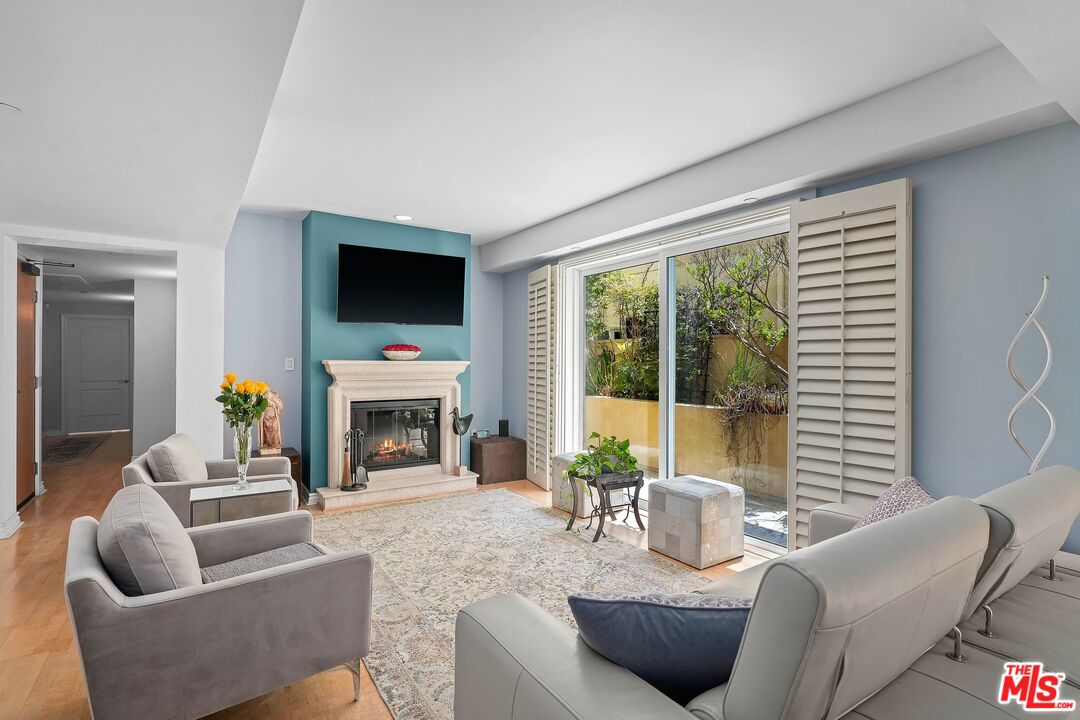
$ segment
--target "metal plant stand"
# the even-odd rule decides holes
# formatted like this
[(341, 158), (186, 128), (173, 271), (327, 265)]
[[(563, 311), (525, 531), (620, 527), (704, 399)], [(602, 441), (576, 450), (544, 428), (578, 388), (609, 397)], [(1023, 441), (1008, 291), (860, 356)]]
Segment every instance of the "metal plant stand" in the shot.
[[(643, 483), (644, 474), (641, 470), (632, 473), (604, 474), (597, 477), (569, 475), (573, 501), (573, 506), (566, 530), (571, 530), (578, 513), (579, 501), (578, 483), (574, 480), (580, 480), (588, 486), (597, 490), (599, 505), (594, 502), (586, 529), (591, 529), (594, 518), (598, 520), (598, 526), (592, 542), (597, 542), (602, 535), (606, 517), (610, 516), (612, 520), (616, 519), (615, 511), (626, 509), (624, 522), (628, 520), (631, 509), (640, 530), (645, 530), (639, 511), (639, 497)], [(616, 505), (611, 504), (610, 491), (634, 489), (629, 502)]]

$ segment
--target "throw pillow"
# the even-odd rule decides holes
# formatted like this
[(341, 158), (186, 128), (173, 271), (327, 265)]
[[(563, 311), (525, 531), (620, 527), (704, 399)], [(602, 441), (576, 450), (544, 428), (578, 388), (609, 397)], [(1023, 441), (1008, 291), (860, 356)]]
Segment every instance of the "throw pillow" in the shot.
[(198, 446), (191, 437), (182, 433), (177, 433), (162, 441), (151, 446), (147, 453), (147, 460), (154, 478), (155, 482), (179, 482), (206, 481), (208, 477), (207, 467)]
[(570, 595), (568, 601), (578, 626), (580, 637), (593, 650), (615, 663), (628, 669), (681, 705), (685, 705), (701, 693), (726, 682), (730, 676), (752, 603), (752, 598), (701, 594), (636, 594), (612, 591), (596, 591)]
[(930, 504), (936, 500), (918, 482), (915, 478), (910, 476), (895, 481), (875, 502), (868, 513), (852, 527), (855, 529), (887, 519)]
[(124, 488), (112, 498), (100, 520), (97, 537), (98, 552), (109, 576), (126, 596), (137, 596), (202, 584), (198, 559), (193, 543), (174, 512), (160, 495), (148, 485), (138, 484)]

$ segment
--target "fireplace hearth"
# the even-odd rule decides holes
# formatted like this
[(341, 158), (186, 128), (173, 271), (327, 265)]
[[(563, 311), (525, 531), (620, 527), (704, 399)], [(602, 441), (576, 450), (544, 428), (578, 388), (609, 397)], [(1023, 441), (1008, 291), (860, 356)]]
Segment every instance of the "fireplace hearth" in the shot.
[(350, 420), (352, 428), (361, 430), (364, 434), (360, 462), (370, 471), (397, 468), (440, 464), (441, 435), (440, 430), (441, 404), (438, 398), (396, 401), (355, 401), (350, 403)]

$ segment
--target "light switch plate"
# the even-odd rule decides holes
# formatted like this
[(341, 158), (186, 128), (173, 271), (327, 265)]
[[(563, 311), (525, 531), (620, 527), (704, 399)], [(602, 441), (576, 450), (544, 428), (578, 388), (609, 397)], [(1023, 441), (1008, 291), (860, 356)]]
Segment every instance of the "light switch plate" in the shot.
[(285, 371), (295, 371), (295, 363), (294, 358), (290, 357), (285, 359)]

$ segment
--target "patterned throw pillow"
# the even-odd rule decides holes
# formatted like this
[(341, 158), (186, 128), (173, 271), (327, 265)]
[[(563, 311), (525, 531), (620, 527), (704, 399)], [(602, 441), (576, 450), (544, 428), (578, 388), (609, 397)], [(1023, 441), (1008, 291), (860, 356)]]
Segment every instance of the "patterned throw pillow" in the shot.
[(937, 499), (928, 493), (914, 477), (909, 476), (896, 481), (877, 499), (867, 514), (852, 527), (855, 529), (899, 515), (929, 505)]
[(615, 663), (628, 669), (681, 705), (685, 705), (701, 693), (725, 683), (729, 678), (752, 604), (753, 598), (706, 594), (636, 594), (613, 591), (596, 591), (571, 595), (568, 600), (582, 639), (593, 650)]

